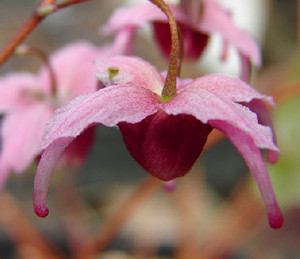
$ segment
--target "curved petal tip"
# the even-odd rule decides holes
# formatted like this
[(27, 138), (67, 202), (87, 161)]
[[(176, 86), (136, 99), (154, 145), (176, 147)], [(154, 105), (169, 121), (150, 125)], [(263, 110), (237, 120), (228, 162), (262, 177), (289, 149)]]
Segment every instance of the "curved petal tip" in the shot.
[(267, 159), (269, 163), (274, 164), (276, 163), (279, 158), (279, 153), (278, 151), (268, 150), (267, 155)]
[(34, 212), (35, 212), (37, 216), (44, 218), (48, 216), (49, 212), (49, 210), (46, 206), (36, 205), (34, 203)]
[(282, 214), (281, 211), (277, 205), (272, 208), (272, 209), (273, 210), (268, 212), (269, 225), (274, 229), (278, 229), (283, 225), (284, 219)]

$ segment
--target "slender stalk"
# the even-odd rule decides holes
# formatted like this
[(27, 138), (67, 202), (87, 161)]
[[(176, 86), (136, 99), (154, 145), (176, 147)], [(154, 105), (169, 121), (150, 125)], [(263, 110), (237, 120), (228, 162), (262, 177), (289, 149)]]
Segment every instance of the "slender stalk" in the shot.
[(41, 50), (31, 47), (24, 45), (20, 45), (16, 50), (16, 54), (25, 55), (32, 55), (37, 57), (40, 59), (47, 69), (49, 74), (50, 83), (51, 91), (51, 95), (54, 96), (56, 95), (57, 89), (56, 79), (54, 71), (47, 54)]
[(67, 258), (62, 251), (61, 251), (44, 236), (29, 219), (22, 209), (18, 204), (18, 200), (15, 199), (9, 192), (2, 190), (0, 197), (0, 221), (1, 227), (5, 230), (12, 240), (17, 248), (19, 253), (26, 252), (27, 258), (31, 258), (35, 257), (40, 258)]
[(167, 101), (173, 97), (176, 93), (176, 81), (178, 66), (179, 47), (178, 40), (178, 35), (177, 24), (173, 15), (168, 5), (162, 0), (148, 0), (157, 6), (167, 15), (169, 22), (170, 29), (171, 35), (171, 51), (170, 55), (168, 71), (165, 83), (162, 94), (163, 100)]
[(123, 226), (125, 222), (129, 219), (138, 207), (147, 199), (160, 187), (163, 185), (163, 182), (155, 178), (151, 177), (147, 177), (130, 196), (113, 215), (109, 218), (107, 222), (102, 228), (99, 234), (91, 240), (87, 242), (86, 246), (77, 254), (76, 258), (95, 258), (95, 255), (102, 251), (109, 245)]
[(50, 14), (58, 10), (72, 5), (77, 4), (88, 1), (90, 0), (71, 0), (67, 2), (56, 4), (56, 0), (44, 0), (40, 2), (40, 3), (33, 13), (28, 19), (21, 27), (6, 45), (0, 53), (0, 66), (13, 54), (17, 46), (21, 44), (27, 37), (37, 26), (41, 22)]

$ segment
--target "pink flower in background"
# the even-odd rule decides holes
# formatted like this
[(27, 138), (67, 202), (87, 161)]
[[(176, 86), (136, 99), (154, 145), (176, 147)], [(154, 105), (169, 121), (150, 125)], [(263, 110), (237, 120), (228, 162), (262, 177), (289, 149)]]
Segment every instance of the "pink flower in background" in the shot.
[[(94, 59), (104, 56), (103, 50), (84, 42), (80, 42), (71, 44), (53, 54), (50, 59), (51, 66), (55, 75), (55, 93), (52, 93), (51, 82), (48, 69), (42, 68), (38, 75), (27, 73), (14, 73), (0, 78), (0, 111), (4, 116), (1, 122), (0, 183), (1, 188), (12, 170), (17, 173), (23, 172), (33, 161), (36, 156), (40, 154), (39, 149), (46, 125), (48, 120), (56, 108), (66, 104), (71, 99), (80, 94), (90, 92), (96, 91), (97, 87), (97, 81), (94, 76), (95, 72)], [(92, 143), (94, 132), (92, 128), (83, 133), (68, 149), (62, 157), (60, 161), (60, 166), (77, 167), (82, 163)]]
[[(229, 12), (222, 8), (219, 4), (212, 0), (194, 1), (196, 0), (183, 0), (180, 5), (170, 5), (171, 9), (183, 35), (184, 45), (184, 58), (191, 60), (195, 60), (199, 58), (206, 47), (211, 34), (219, 34), (223, 39), (224, 43), (223, 50), (220, 56), (225, 59), (229, 44), (238, 51), (241, 61), (241, 78), (247, 81), (250, 75), (250, 60), (255, 66), (260, 66), (261, 62), (260, 50), (258, 45), (250, 35), (244, 31), (236, 27)], [(120, 8), (116, 10), (107, 23), (101, 30), (104, 34), (116, 33), (116, 44), (119, 49), (123, 49), (125, 54), (132, 54), (132, 39), (136, 29), (143, 26), (148, 23), (152, 23), (155, 38), (163, 55), (168, 58), (170, 53), (171, 45), (171, 40), (170, 31), (166, 15), (154, 5), (149, 3), (144, 3), (131, 8)]]
[(165, 73), (159, 74), (156, 69), (146, 62), (137, 58), (120, 56), (111, 58), (100, 64), (98, 78), (106, 87), (95, 92), (81, 95), (74, 99), (67, 105), (58, 109), (49, 121), (43, 141), (42, 146), (43, 153), (38, 166), (34, 187), (34, 209), (37, 215), (44, 217), (48, 215), (46, 200), (51, 175), (58, 159), (65, 148), (87, 128), (98, 123), (111, 127), (118, 126), (123, 136), (124, 141), (130, 153), (141, 166), (153, 176), (166, 181), (183, 176), (188, 173), (201, 152), (209, 134), (214, 128), (224, 133), (227, 138), (233, 143), (245, 160), (260, 190), (267, 209), (270, 225), (275, 228), (280, 227), (283, 219), (275, 197), (266, 166), (259, 149), (267, 149), (278, 153), (278, 149), (272, 141), (272, 131), (270, 127), (259, 124), (257, 117), (260, 113), (260, 108), (253, 112), (243, 104), (250, 104), (254, 101), (260, 104), (273, 104), (272, 98), (259, 93), (241, 80), (222, 75), (209, 75), (194, 80), (190, 79), (185, 80), (177, 79), (177, 94), (168, 101), (163, 99), (162, 92), (165, 79)]

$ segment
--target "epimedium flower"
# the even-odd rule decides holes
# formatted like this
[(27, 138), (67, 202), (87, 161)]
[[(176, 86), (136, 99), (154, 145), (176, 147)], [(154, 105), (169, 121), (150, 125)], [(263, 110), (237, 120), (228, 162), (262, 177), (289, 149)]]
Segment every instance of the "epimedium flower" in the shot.
[[(270, 225), (274, 228), (280, 227), (283, 220), (260, 149), (266, 149), (277, 153), (278, 149), (272, 139), (272, 131), (270, 126), (260, 124), (257, 119), (262, 111), (263, 119), (268, 117), (265, 109), (252, 109), (255, 104), (263, 106), (274, 104), (272, 98), (261, 94), (244, 82), (238, 79), (223, 75), (216, 74), (193, 79), (177, 79), (176, 91), (172, 96), (164, 95), (165, 87), (166, 73), (160, 73), (146, 61), (134, 57), (116, 56), (98, 64), (99, 73), (97, 77), (105, 87), (95, 92), (80, 95), (64, 106), (56, 110), (53, 116), (49, 120), (41, 148), (43, 152), (38, 166), (34, 186), (34, 210), (37, 215), (43, 217), (47, 216), (49, 212), (46, 206), (46, 198), (53, 169), (62, 152), (87, 129), (96, 124), (102, 124), (109, 127), (118, 126), (121, 132), (126, 146), (130, 153), (141, 166), (152, 175), (162, 180), (167, 181), (183, 176), (188, 173), (200, 154), (208, 136), (213, 129), (221, 131), (233, 144), (241, 154), (249, 168), (258, 186), (266, 206)], [(268, 120), (263, 121), (268, 125)]]
[[(227, 56), (228, 46), (233, 46), (237, 51), (240, 57), (241, 69), (240, 76), (243, 80), (248, 81), (250, 74), (250, 63), (260, 67), (261, 63), (261, 57), (259, 47), (253, 38), (246, 32), (236, 26), (233, 21), (230, 13), (219, 4), (213, 0), (181, 0), (179, 5), (169, 4), (169, 5), (181, 30), (184, 43), (184, 58), (190, 60), (195, 61), (200, 57), (207, 45), (210, 35), (217, 34), (223, 38), (223, 50), (220, 54), (220, 59), (225, 60)], [(123, 50), (125, 55), (131, 55), (133, 47), (133, 37), (136, 29), (148, 23), (153, 24), (153, 32), (158, 46), (165, 57), (169, 58), (171, 46), (170, 33), (167, 16), (156, 6), (149, 3), (142, 3), (134, 7), (118, 8), (110, 18), (108, 22), (100, 29), (103, 34), (116, 34), (115, 44), (118, 48)]]
[[(98, 83), (94, 76), (95, 72), (95, 67), (92, 62), (96, 58), (101, 58), (110, 51), (105, 48), (101, 49), (93, 46), (87, 42), (82, 41), (68, 45), (54, 53), (49, 59), (50, 69), (45, 66), (42, 67), (38, 74), (24, 73), (12, 73), (0, 78), (0, 111), (3, 115), (1, 123), (0, 183), (1, 188), (5, 183), (10, 172), (22, 173), (33, 161), (40, 153), (38, 149), (40, 145), (45, 129), (48, 120), (54, 112), (56, 108), (66, 104), (71, 99), (81, 94), (96, 91)], [(80, 166), (88, 152), (93, 141), (94, 129), (91, 128), (86, 131), (74, 142), (70, 145), (61, 158), (59, 162), (61, 168), (75, 168)]]

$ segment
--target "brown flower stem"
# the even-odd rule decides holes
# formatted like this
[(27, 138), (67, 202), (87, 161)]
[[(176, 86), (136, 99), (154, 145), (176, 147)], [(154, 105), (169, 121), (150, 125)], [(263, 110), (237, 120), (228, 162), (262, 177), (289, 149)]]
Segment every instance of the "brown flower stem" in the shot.
[(133, 212), (160, 187), (163, 185), (163, 182), (155, 178), (151, 177), (147, 177), (138, 187), (131, 195), (121, 206), (108, 220), (105, 225), (101, 229), (99, 234), (90, 240), (77, 255), (76, 258), (80, 259), (81, 258), (95, 258), (95, 255), (99, 253), (105, 249), (115, 237), (122, 227), (127, 220), (132, 216)]
[[(21, 44), (27, 37), (37, 26), (41, 22), (50, 14), (58, 10), (72, 5), (77, 4), (88, 1), (89, 0), (71, 0), (67, 2), (56, 4), (56, 0), (43, 0), (41, 2), (33, 13), (23, 25), (16, 33), (2, 50), (0, 53), (0, 66), (13, 54), (17, 46)], [(50, 8), (47, 13), (40, 10), (46, 10), (48, 6)]]
[(169, 63), (168, 71), (165, 83), (162, 94), (162, 96), (166, 102), (167, 101), (170, 100), (176, 93), (176, 82), (178, 67), (179, 48), (177, 24), (175, 19), (168, 5), (162, 0), (148, 0), (157, 6), (167, 15), (169, 23), (171, 36), (171, 49)]
[(37, 57), (40, 59), (47, 69), (49, 74), (50, 84), (51, 88), (51, 92), (52, 96), (55, 96), (57, 91), (57, 87), (55, 74), (53, 68), (50, 63), (50, 61), (47, 54), (41, 50), (36, 48), (30, 47), (26, 45), (22, 45), (18, 47), (17, 47), (15, 51), (16, 54), (21, 55), (32, 55)]
[(40, 233), (27, 217), (19, 206), (17, 201), (9, 192), (2, 190), (0, 197), (0, 222), (1, 226), (7, 233), (14, 242), (19, 252), (23, 257), (19, 256), (22, 258), (67, 258), (58, 248), (53, 245)]

